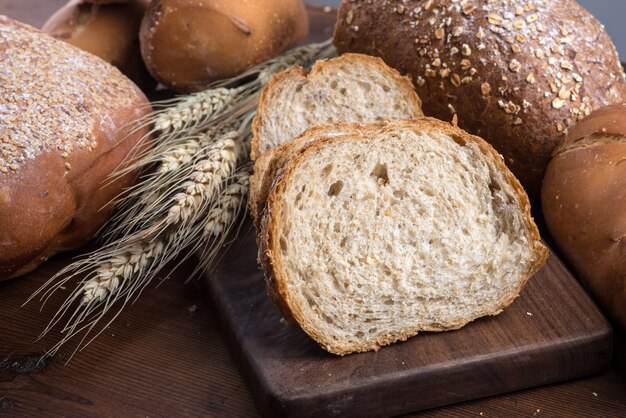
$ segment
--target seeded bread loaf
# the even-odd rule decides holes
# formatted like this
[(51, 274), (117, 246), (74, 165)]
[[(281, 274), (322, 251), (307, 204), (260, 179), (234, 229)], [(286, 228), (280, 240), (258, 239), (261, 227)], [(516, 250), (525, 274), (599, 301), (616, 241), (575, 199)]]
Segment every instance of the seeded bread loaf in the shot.
[(296, 66), (275, 76), (261, 93), (258, 109), (253, 125), (252, 158), (256, 159), (273, 148), (293, 139), (310, 127), (318, 125), (339, 122), (353, 122), (364, 123), (390, 119), (404, 119), (422, 116), (421, 102), (408, 78), (402, 76), (384, 63), (381, 59), (361, 54), (344, 54), (343, 56), (329, 60), (316, 62), (308, 74), (303, 68)]
[(456, 329), (481, 316), (498, 314), (515, 299), (528, 279), (546, 262), (548, 251), (541, 243), (538, 231), (531, 217), (528, 196), (492, 147), (482, 140), (444, 122), (429, 118), (387, 122), (362, 126), (357, 134), (314, 140), (296, 153), (279, 172), (271, 190), (262, 223), (260, 256), (270, 294), (288, 319), (296, 323), (326, 350), (339, 355), (372, 350), (422, 332)]
[(620, 104), (602, 108), (596, 111), (575, 126), (556, 150), (547, 168), (542, 191), (542, 202), (544, 217), (553, 238), (598, 302), (625, 332), (626, 329), (626, 163), (626, 105)]
[(91, 53), (114, 65), (141, 87), (147, 88), (155, 85), (143, 63), (139, 45), (139, 28), (145, 11), (149, 4), (149, 0), (131, 0), (122, 4), (94, 4), (78, 0), (72, 0), (48, 19), (41, 30), (54, 37)]
[(159, 81), (173, 90), (188, 92), (202, 90), (214, 81), (233, 77), (258, 64), (272, 58), (303, 39), (308, 34), (308, 19), (303, 0), (153, 0), (143, 20), (140, 35), (142, 56), (151, 74)]
[(594, 109), (603, 105), (622, 101), (626, 92), (624, 76), (615, 48), (602, 26), (574, 0), (492, 0), (488, 1), (428, 0), (345, 0), (340, 7), (334, 41), (339, 52), (360, 52), (382, 57), (387, 64), (412, 77), (427, 115), (450, 121), (455, 113), (460, 127), (486, 139), (504, 156), (505, 161), (533, 198), (538, 198), (544, 171), (552, 151), (568, 129)]
[(0, 16), (0, 136), (0, 280), (16, 277), (32, 270), (54, 253), (78, 247), (87, 242), (109, 217), (113, 209), (110, 202), (126, 186), (130, 185), (135, 176), (126, 176), (113, 183), (103, 183), (106, 178), (124, 161), (130, 150), (148, 130), (140, 129), (130, 135), (131, 122), (151, 111), (148, 101), (135, 85), (116, 69), (95, 56), (46, 35), (31, 27)]

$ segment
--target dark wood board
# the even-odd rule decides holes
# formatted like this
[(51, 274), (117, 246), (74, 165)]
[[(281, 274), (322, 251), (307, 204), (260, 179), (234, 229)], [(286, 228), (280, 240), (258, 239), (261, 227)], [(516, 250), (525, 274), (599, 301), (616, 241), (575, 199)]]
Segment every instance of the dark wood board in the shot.
[(375, 352), (338, 357), (325, 352), (298, 328), (286, 325), (267, 295), (262, 275), (256, 263), (257, 249), (252, 228), (247, 226), (247, 233), (226, 254), (215, 271), (205, 277), (207, 289), (237, 361), (261, 412), (268, 417), (391, 416), (585, 376), (605, 370), (611, 362), (612, 334), (610, 326), (580, 286), (554, 254), (543, 269), (531, 279), (518, 299), (499, 316), (480, 319), (457, 331), (441, 333), (423, 333), (405, 342), (392, 345)]

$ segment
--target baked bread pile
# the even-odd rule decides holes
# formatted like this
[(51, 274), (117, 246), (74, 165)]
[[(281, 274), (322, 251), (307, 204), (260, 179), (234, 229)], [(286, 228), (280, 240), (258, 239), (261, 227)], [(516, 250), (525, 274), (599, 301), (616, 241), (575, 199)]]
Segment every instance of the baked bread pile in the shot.
[(342, 3), (333, 40), (339, 52), (357, 52), (381, 57), (386, 63), (412, 78), (426, 114), (444, 120), (451, 120), (456, 114), (460, 127), (487, 140), (503, 155), (507, 164), (533, 198), (538, 199), (544, 172), (552, 151), (569, 129), (596, 108), (626, 99), (626, 85), (623, 72), (614, 46), (601, 24), (574, 0), (493, 0), (485, 1), (463, 0), (349, 0)]
[(147, 128), (131, 131), (133, 122), (151, 111), (148, 101), (138, 88), (115, 68), (94, 56), (46, 35), (31, 27), (0, 16), (0, 185), (0, 281), (29, 272), (55, 253), (76, 248), (87, 242), (109, 217), (114, 209), (111, 202), (122, 190), (133, 182), (135, 176), (131, 174), (112, 182), (104, 182), (112, 172), (124, 162), (130, 151), (147, 132)]
[(303, 39), (308, 34), (308, 19), (303, 0), (265, 0), (243, 1), (221, 0), (70, 0), (68, 4), (52, 16), (42, 30), (58, 38), (98, 56), (117, 67), (144, 89), (153, 88), (156, 80), (171, 90), (182, 92), (202, 91), (213, 82), (237, 76), (256, 65), (272, 58)]

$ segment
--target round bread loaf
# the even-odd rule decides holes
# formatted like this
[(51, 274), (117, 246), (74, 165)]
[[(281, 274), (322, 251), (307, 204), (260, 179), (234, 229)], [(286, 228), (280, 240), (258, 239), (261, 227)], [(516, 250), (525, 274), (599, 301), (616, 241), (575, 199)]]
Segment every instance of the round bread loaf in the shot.
[(359, 52), (379, 56), (402, 73), (411, 75), (427, 115), (450, 121), (455, 113), (460, 127), (487, 140), (503, 155), (505, 161), (533, 198), (538, 199), (544, 171), (552, 151), (569, 128), (597, 107), (622, 101), (626, 94), (626, 84), (616, 51), (605, 30), (589, 13), (573, 0), (492, 0), (488, 1), (460, 0), (352, 0), (343, 2), (339, 11), (334, 41), (339, 52)]
[(303, 0), (154, 0), (149, 8), (143, 20), (140, 34), (142, 55), (149, 70), (155, 78), (171, 89), (187, 92), (201, 90), (214, 81), (235, 76), (254, 66), (275, 56), (305, 37), (308, 31), (308, 22)]
[(601, 108), (575, 126), (556, 150), (547, 168), (542, 191), (542, 205), (546, 223), (555, 241), (594, 296), (620, 326), (626, 331), (626, 163), (626, 105), (619, 104)]
[(31, 27), (0, 16), (0, 185), (0, 280), (12, 278), (31, 271), (46, 259), (57, 252), (76, 248), (86, 243), (111, 215), (113, 208), (111, 201), (134, 180), (134, 175), (125, 176), (112, 183), (105, 182), (110, 174), (124, 162), (130, 151), (147, 132), (145, 128), (130, 134), (132, 122), (150, 112), (149, 103), (139, 89), (116, 69), (93, 55), (46, 35)]
[(46, 33), (95, 55), (114, 65), (141, 87), (148, 88), (154, 85), (141, 57), (139, 42), (139, 31), (142, 18), (151, 0), (131, 0), (123, 4), (113, 4), (101, 5), (86, 3), (81, 0), (72, 0), (49, 18), (42, 29)]

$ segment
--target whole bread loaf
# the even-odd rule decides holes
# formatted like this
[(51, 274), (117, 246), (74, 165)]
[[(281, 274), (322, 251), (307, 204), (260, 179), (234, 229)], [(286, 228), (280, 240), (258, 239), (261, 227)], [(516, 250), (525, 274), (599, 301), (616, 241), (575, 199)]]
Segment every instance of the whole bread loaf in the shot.
[(544, 217), (553, 238), (597, 301), (622, 329), (626, 331), (626, 163), (626, 105), (618, 104), (599, 109), (575, 126), (556, 150), (547, 168), (542, 191), (542, 202)]
[(135, 178), (131, 174), (111, 183), (104, 182), (110, 174), (124, 162), (129, 152), (146, 133), (148, 129), (140, 129), (130, 134), (131, 122), (151, 111), (148, 101), (135, 85), (116, 69), (95, 56), (48, 36), (31, 27), (0, 16), (0, 182), (0, 281), (30, 272), (54, 253), (79, 247), (87, 242), (109, 217), (114, 209), (110, 202)]
[(569, 128), (596, 108), (624, 100), (626, 92), (624, 76), (615, 48), (601, 24), (574, 0), (497, 0), (483, 1), (435, 0), (344, 0), (339, 11), (334, 41), (339, 52), (360, 52), (382, 57), (387, 64), (412, 77), (426, 114), (449, 121), (456, 113), (460, 127), (487, 140), (503, 155), (507, 164), (533, 198), (538, 198), (545, 169), (552, 151)]
[[(278, 173), (268, 198), (262, 224), (260, 256), (270, 294), (288, 319), (296, 323), (326, 350), (340, 355), (371, 350), (412, 336), (421, 331), (439, 331), (459, 328), (481, 316), (498, 314), (515, 299), (526, 282), (546, 261), (548, 252), (531, 217), (528, 196), (492, 147), (481, 139), (437, 119), (421, 118), (413, 120), (388, 122), (361, 126), (356, 133), (354, 125), (334, 125), (334, 129), (351, 134), (314, 140), (294, 154)], [(320, 131), (313, 129), (310, 134), (317, 137)]]
[(304, 3), (300, 0), (153, 0), (144, 17), (140, 33), (142, 55), (150, 73), (159, 81), (173, 90), (186, 92), (202, 90), (215, 81), (236, 76), (256, 65), (272, 58), (303, 39), (308, 34), (308, 19)]

